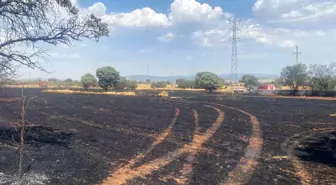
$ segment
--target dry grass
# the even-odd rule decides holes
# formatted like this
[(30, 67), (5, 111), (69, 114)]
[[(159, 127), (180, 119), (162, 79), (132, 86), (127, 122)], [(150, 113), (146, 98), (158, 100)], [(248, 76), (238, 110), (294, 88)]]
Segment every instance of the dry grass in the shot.
[[(311, 90), (311, 87), (307, 86), (299, 86), (298, 90)], [(280, 90), (292, 90), (292, 87), (288, 86), (282, 86), (281, 85)]]
[(134, 92), (95, 92), (81, 91), (65, 90), (57, 90), (47, 89), (49, 90), (44, 90), (41, 92), (51, 93), (68, 94), (99, 94), (110, 95), (114, 95), (131, 96), (136, 96), (136, 93)]
[(158, 96), (163, 97), (168, 97), (169, 96), (168, 92), (164, 91), (163, 91), (159, 93)]
[(152, 89), (151, 86), (151, 84), (138, 84), (137, 89), (138, 90)]
[(313, 96), (285, 96), (275, 95), (271, 95), (273, 96), (269, 96), (267, 97), (276, 98), (280, 98), (295, 99), (307, 99), (312, 100), (310, 99), (323, 100), (336, 100), (336, 97), (319, 97), (315, 96), (317, 97)]
[(19, 101), (21, 100), (21, 97), (16, 97), (14, 98), (0, 98), (0, 102), (6, 102)]
[(5, 85), (5, 87), (12, 88), (39, 88), (40, 87), (39, 84), (28, 84), (26, 85)]

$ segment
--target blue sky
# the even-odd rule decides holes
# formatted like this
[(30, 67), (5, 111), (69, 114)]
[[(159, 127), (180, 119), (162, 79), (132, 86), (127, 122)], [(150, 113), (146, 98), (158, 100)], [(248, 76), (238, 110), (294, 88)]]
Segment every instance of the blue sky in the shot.
[(177, 75), (189, 75), (201, 71), (211, 71), (217, 73), (230, 73), (231, 49), (228, 32), (231, 25), (227, 22), (234, 16), (240, 20), (240, 30), (238, 34), (240, 41), (238, 45), (238, 64), (240, 73), (251, 73), (278, 74), (284, 66), (294, 64), (295, 58), (292, 53), (295, 46), (299, 45), (301, 51), (300, 62), (310, 65), (314, 63), (327, 64), (335, 61), (336, 33), (336, 0), (182, 0), (71, 0), (84, 12), (93, 13), (109, 24), (110, 36), (102, 39), (98, 44), (93, 41), (74, 42), (71, 46), (60, 45), (52, 48), (48, 51), (51, 61), (43, 66), (52, 73), (48, 74), (25, 68), (20, 68), (21, 78), (36, 77), (48, 78), (55, 77), (61, 79), (69, 78), (78, 79), (84, 74), (88, 72), (95, 74), (97, 68), (105, 66), (114, 66), (123, 76), (139, 74), (146, 74), (146, 65), (149, 64), (149, 74), (158, 76)]

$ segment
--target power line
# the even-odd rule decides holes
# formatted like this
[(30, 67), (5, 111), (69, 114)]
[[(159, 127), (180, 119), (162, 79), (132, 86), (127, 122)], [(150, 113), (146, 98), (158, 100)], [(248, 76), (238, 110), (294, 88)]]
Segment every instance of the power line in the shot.
[(296, 52), (292, 52), (294, 53), (292, 54), (296, 56), (296, 64), (299, 64), (299, 55), (303, 54), (300, 52), (299, 53), (299, 48), (300, 47), (296, 46)]
[(232, 33), (232, 38), (230, 39), (232, 43), (232, 48), (231, 65), (231, 80), (236, 83), (238, 80), (238, 75), (237, 77), (238, 69), (238, 62), (237, 57), (238, 55), (237, 42), (239, 39), (238, 35), (237, 37), (237, 32), (239, 29), (237, 26), (239, 23), (237, 19), (238, 18), (233, 17), (230, 21), (231, 25), (232, 23), (232, 27), (230, 30)]

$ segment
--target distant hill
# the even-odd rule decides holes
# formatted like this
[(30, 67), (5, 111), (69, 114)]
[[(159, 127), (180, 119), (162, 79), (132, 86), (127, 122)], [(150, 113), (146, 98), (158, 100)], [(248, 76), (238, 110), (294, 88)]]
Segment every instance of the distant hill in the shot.
[[(173, 83), (175, 83), (177, 78), (178, 79), (181, 78), (185, 79), (190, 80), (194, 79), (196, 75), (178, 76), (156, 76), (138, 75), (131, 75), (126, 77), (131, 80), (141, 81), (145, 81), (149, 78), (152, 81), (169, 81)], [(264, 74), (252, 73), (248, 73), (254, 75), (260, 80), (273, 80), (279, 77), (279, 75), (271, 74)], [(218, 75), (224, 79), (229, 79), (231, 78), (231, 74), (220, 74)], [(246, 73), (240, 73), (239, 75), (238, 73), (238, 78), (241, 78)]]

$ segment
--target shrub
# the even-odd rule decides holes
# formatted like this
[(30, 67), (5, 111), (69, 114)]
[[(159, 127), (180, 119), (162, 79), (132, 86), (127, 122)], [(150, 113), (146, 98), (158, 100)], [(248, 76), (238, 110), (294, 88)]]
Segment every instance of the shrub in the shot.
[(151, 87), (154, 88), (166, 88), (166, 84), (167, 85), (165, 81), (161, 81), (159, 82), (155, 82), (151, 84)]
[(168, 97), (169, 96), (168, 92), (164, 91), (163, 91), (159, 93), (158, 96), (163, 97)]

